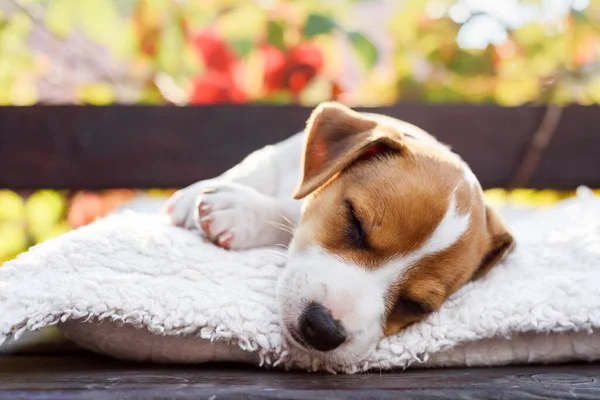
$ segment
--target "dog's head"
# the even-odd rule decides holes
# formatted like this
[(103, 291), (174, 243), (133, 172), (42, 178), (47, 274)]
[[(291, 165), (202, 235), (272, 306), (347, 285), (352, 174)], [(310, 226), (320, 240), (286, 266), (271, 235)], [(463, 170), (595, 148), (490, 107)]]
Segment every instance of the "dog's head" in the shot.
[(338, 360), (355, 360), (366, 354), (382, 336), (393, 334), (435, 312), (449, 296), (466, 283), (483, 275), (507, 254), (513, 243), (513, 238), (497, 214), (485, 204), (480, 185), (466, 164), (456, 155), (414, 126), (389, 118), (360, 114), (338, 104), (326, 103), (316, 108), (308, 122), (302, 181), (294, 196), (304, 200), (301, 220), (290, 246), (290, 260), (278, 286), (283, 329), (289, 342), (305, 351), (328, 356)]

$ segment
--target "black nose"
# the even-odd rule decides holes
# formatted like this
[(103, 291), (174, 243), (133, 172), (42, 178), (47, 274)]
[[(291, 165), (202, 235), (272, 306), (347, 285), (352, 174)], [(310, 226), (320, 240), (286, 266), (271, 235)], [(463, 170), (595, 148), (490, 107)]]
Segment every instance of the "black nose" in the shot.
[(316, 303), (310, 303), (307, 307), (299, 320), (299, 325), (302, 337), (308, 345), (320, 351), (329, 351), (338, 347), (348, 338), (344, 326), (338, 321), (334, 320), (328, 310), (320, 304)]

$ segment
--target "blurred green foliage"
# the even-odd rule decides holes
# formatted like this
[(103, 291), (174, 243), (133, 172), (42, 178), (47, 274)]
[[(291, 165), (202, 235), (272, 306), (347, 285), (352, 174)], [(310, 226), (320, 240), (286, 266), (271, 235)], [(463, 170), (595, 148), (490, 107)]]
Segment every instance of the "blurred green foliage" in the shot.
[[(383, 20), (365, 21), (360, 8), (378, 1), (264, 0), (253, 2), (239, 0), (3, 0), (12, 6), (0, 14), (0, 104), (34, 104), (39, 97), (37, 81), (50, 73), (53, 60), (52, 52), (32, 51), (30, 37), (33, 30), (40, 30), (63, 42), (77, 34), (108, 50), (114, 62), (126, 66), (123, 78), (135, 89), (124, 99), (118, 96), (115, 82), (101, 78), (83, 83), (73, 92), (72, 101), (76, 103), (107, 104), (116, 101), (157, 104), (166, 103), (271, 102), (312, 104), (329, 99), (340, 99), (351, 104), (385, 104), (403, 100), (434, 102), (494, 102), (509, 106), (538, 102), (591, 104), (600, 102), (600, 0), (575, 1), (552, 19), (530, 19), (521, 24), (511, 24), (484, 10), (473, 9), (467, 18), (456, 17), (471, 3), (460, 0), (410, 0), (386, 3), (389, 9)], [(459, 47), (461, 37), (479, 35), (472, 27), (476, 24), (502, 25), (506, 32), (502, 39), (481, 48)], [(382, 45), (361, 28), (370, 25), (382, 26), (390, 43), (384, 50), (392, 54), (383, 60)], [(347, 49), (351, 49), (361, 73), (352, 75), (353, 86), (343, 82)], [(522, 0), (517, 4), (542, 7), (548, 1)], [(518, 0), (502, 0), (506, 8)], [(501, 0), (479, 0), (491, 4)], [(487, 22), (475, 21), (485, 17)]]
[[(465, 49), (458, 46), (457, 39), (472, 18), (482, 17), (483, 12), (475, 13), (462, 23), (455, 22), (450, 16), (457, 1), (447, 0), (436, 0), (436, 17), (432, 16), (430, 6), (433, 2), (410, 2), (393, 17), (390, 29), (396, 43), (395, 69), (399, 72), (397, 90), (392, 97), (438, 102), (495, 102), (503, 105), (512, 106), (533, 102), (563, 104), (571, 103), (588, 104), (600, 102), (600, 1), (593, 0), (582, 10), (568, 8), (568, 12), (550, 21), (540, 19), (527, 22), (515, 28), (504, 26), (506, 33), (504, 40), (480, 49)], [(427, 64), (429, 70), (426, 78), (421, 78), (413, 66)], [(494, 22), (493, 17), (487, 16), (486, 23)], [(523, 1), (520, 3), (544, 3)]]

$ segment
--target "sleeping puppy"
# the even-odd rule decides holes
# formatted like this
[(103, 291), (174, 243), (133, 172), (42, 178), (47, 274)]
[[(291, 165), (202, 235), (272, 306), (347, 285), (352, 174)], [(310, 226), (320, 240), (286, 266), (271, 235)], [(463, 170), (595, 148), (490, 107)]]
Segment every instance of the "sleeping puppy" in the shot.
[(281, 321), (286, 341), (303, 351), (336, 360), (356, 360), (365, 356), (383, 336), (391, 335), (435, 312), (448, 297), (468, 282), (482, 276), (501, 260), (513, 246), (513, 238), (498, 215), (485, 204), (481, 188), (474, 174), (461, 158), (424, 131), (405, 122), (375, 114), (362, 114), (336, 103), (323, 103), (313, 111), (304, 131), (283, 142), (259, 150), (220, 177), (197, 183), (176, 193), (167, 203), (166, 210), (176, 225), (200, 229), (218, 246), (233, 250), (275, 245), (289, 245), (289, 260), (278, 286)]

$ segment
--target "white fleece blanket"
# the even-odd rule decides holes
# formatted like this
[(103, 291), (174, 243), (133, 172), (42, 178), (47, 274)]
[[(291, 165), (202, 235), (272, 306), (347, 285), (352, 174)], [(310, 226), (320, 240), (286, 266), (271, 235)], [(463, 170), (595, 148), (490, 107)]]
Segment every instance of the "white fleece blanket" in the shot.
[(130, 212), (110, 217), (37, 246), (0, 268), (0, 344), (10, 337), (17, 339), (22, 333), (57, 324), (78, 343), (90, 349), (123, 359), (197, 363), (218, 360), (345, 372), (413, 366), (486, 365), (531, 362), (557, 362), (600, 359), (600, 199), (587, 190), (581, 190), (578, 196), (550, 209), (521, 213), (507, 212), (506, 216), (516, 235), (518, 246), (509, 258), (486, 277), (463, 288), (434, 315), (395, 336), (383, 340), (365, 360), (352, 360), (350, 365), (330, 364), (327, 360), (311, 359), (285, 347), (278, 322), (275, 285), (284, 263), (272, 250), (263, 249), (241, 252), (229, 252), (208, 244), (196, 233), (169, 226), (161, 216)]

